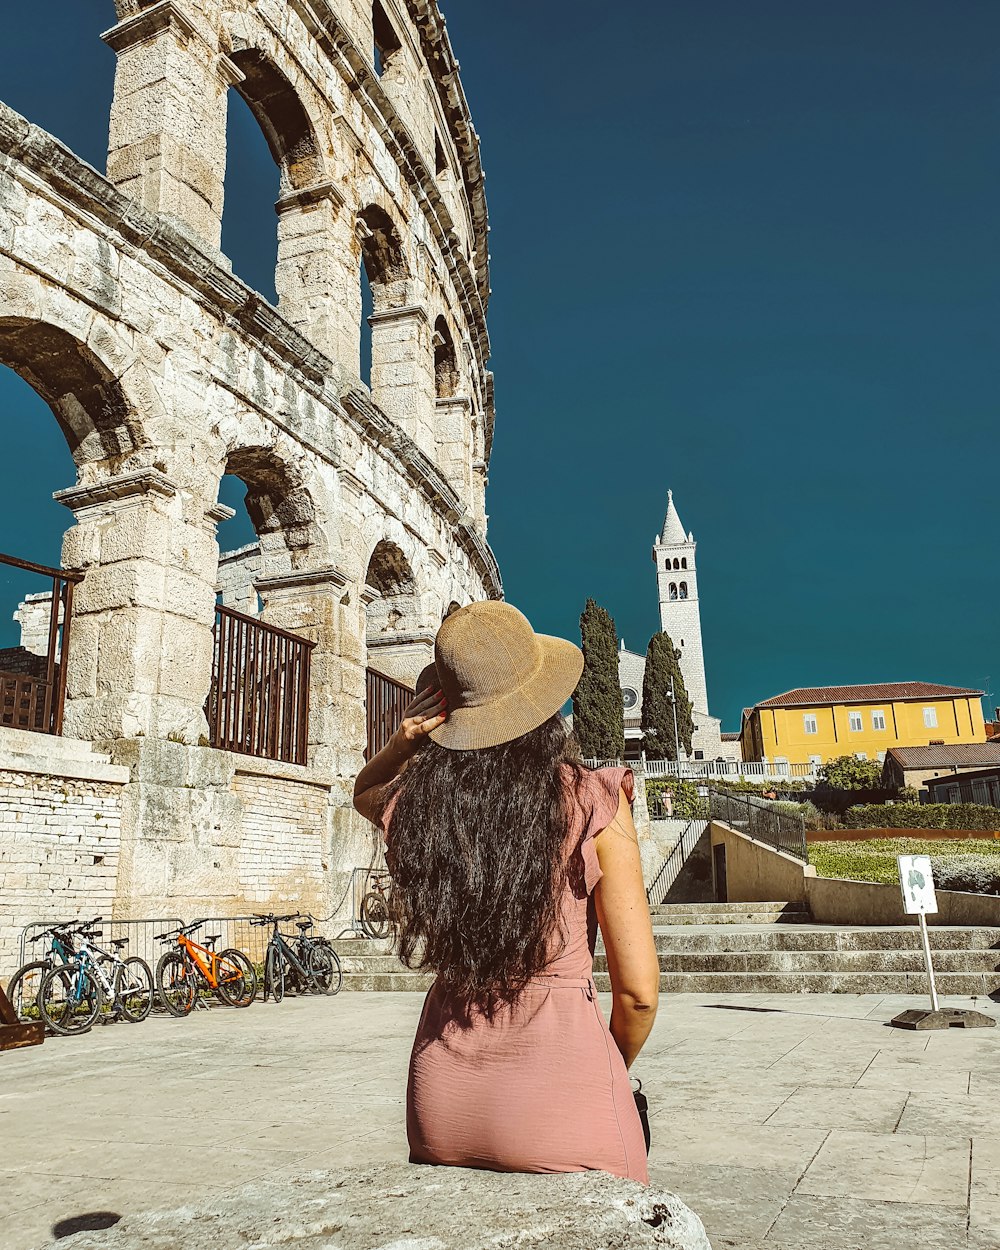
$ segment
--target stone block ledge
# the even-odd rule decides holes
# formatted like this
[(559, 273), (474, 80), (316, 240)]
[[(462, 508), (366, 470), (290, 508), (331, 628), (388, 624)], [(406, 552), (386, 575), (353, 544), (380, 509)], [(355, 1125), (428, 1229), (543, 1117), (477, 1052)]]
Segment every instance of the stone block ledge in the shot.
[[(30, 734), (31, 742), (28, 750), (20, 751), (11, 748), (7, 741), (0, 741), (0, 772), (16, 773), (103, 784), (126, 784), (129, 780), (129, 768), (111, 763), (106, 756), (96, 755), (92, 758), (60, 751), (56, 745), (61, 740), (53, 736)], [(44, 740), (41, 747), (35, 745), (38, 739)]]
[(128, 1216), (102, 1231), (77, 1233), (52, 1244), (66, 1250), (169, 1250), (183, 1246), (185, 1250), (268, 1250), (277, 1246), (306, 1250), (493, 1250), (541, 1244), (567, 1250), (638, 1250), (642, 1247), (659, 1247), (663, 1250), (712, 1250), (700, 1219), (672, 1193), (598, 1172), (542, 1175), (385, 1163), (368, 1167), (309, 1173), (259, 1182), (224, 1196), (212, 1195), (179, 1209)]

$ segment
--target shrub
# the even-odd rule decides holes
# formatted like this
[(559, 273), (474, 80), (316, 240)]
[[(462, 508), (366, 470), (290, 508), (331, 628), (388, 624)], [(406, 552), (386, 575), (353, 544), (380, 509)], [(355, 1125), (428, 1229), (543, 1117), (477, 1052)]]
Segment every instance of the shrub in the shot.
[(901, 854), (929, 854), (931, 858), (935, 883), (938, 888), (987, 893), (1000, 893), (1000, 845), (989, 839), (971, 839), (952, 842), (914, 838), (890, 838), (851, 842), (813, 842), (808, 845), (809, 861), (822, 877), (867, 881), (886, 884), (898, 884), (897, 856)]
[(985, 805), (967, 804), (939, 804), (894, 803), (890, 804), (867, 804), (852, 806), (843, 816), (844, 827), (861, 829), (868, 828), (914, 829), (937, 828), (941, 829), (1000, 830), (1000, 809)]
[(932, 871), (936, 887), (941, 889), (1000, 895), (1000, 858), (992, 859), (986, 856), (970, 855), (943, 857), (936, 855), (931, 857)]
[(687, 780), (672, 778), (646, 780), (647, 802), (652, 809), (656, 798), (666, 790), (671, 791), (673, 797), (672, 804), (674, 817), (680, 819), (703, 819), (708, 817), (708, 799), (699, 796), (697, 783)]
[(880, 761), (862, 760), (853, 755), (847, 754), (830, 760), (822, 766), (820, 775), (823, 781), (832, 788), (841, 789), (868, 789), (877, 788), (880, 784), (883, 766)]

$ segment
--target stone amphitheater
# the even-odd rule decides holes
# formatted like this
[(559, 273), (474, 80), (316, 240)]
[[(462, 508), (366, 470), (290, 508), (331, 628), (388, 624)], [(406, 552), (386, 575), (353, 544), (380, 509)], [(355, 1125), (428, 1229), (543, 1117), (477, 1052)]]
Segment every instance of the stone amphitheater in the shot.
[[(104, 176), (54, 138), (0, 103), (0, 357), (49, 403), (75, 460), (78, 476), (55, 496), (72, 514), (61, 565), (76, 576), (55, 585), (62, 614), (51, 630), (49, 681), (5, 675), (0, 751), (0, 885), (7, 908), (0, 959), (9, 968), (17, 926), (57, 914), (114, 909), (117, 916), (228, 915), (289, 903), (326, 917), (343, 901), (354, 869), (370, 862), (370, 829), (350, 808), (351, 785), (373, 727), (366, 670), (409, 684), (430, 655), (433, 634), (451, 605), (503, 594), (498, 568), (486, 540), (485, 490), (493, 427), (493, 378), (489, 371), (487, 213), (478, 142), (441, 12), (432, 0), (117, 0), (117, 25), (100, 35), (118, 55)], [(277, 309), (239, 279), (220, 247), (227, 137), (227, 94), (233, 90), (250, 106), (281, 175), (277, 214)], [(227, 473), (241, 478), (258, 542), (219, 563), (220, 481)], [(372, 290), (370, 386), (361, 381), (362, 269)], [(222, 622), (217, 605), (220, 588), (251, 610)]]

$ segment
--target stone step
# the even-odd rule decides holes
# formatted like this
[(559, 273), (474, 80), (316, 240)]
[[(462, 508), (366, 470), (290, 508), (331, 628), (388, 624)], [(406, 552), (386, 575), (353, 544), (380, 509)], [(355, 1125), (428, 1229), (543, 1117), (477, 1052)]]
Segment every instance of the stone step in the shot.
[[(785, 972), (751, 973), (722, 972), (718, 973), (666, 973), (661, 975), (660, 988), (662, 993), (748, 994), (825, 993), (906, 995), (925, 995), (928, 991), (926, 974), (919, 972)], [(344, 973), (343, 990), (349, 992), (426, 992), (433, 980), (432, 975), (403, 972)], [(940, 994), (974, 997), (985, 997), (1000, 990), (1000, 975), (944, 972), (936, 978)], [(610, 979), (607, 973), (596, 973), (594, 982), (599, 992), (610, 992)]]
[(653, 930), (660, 930), (674, 926), (707, 925), (780, 924), (811, 923), (811, 917), (808, 912), (774, 912), (753, 910), (751, 904), (745, 910), (735, 910), (724, 913), (705, 913), (679, 912), (668, 915), (652, 914)]
[[(710, 931), (686, 931), (683, 927), (654, 934), (655, 947), (659, 953), (696, 952), (749, 952), (775, 950), (794, 951), (833, 951), (920, 950), (920, 932), (914, 927), (893, 927), (874, 929), (825, 929), (803, 926), (765, 926), (759, 928)], [(1000, 929), (930, 927), (929, 934), (932, 950), (964, 950), (981, 951), (1000, 950)], [(603, 949), (599, 941), (598, 952)]]
[(753, 902), (711, 902), (689, 903), (667, 903), (650, 905), (650, 911), (654, 916), (684, 913), (701, 914), (727, 914), (744, 910), (781, 913), (808, 913), (808, 906), (802, 902), (773, 901)]

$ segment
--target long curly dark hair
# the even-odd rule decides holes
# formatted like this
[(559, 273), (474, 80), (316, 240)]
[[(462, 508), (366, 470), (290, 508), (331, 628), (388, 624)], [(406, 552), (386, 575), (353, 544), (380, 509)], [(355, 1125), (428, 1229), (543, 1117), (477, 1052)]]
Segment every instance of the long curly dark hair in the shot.
[(583, 773), (578, 746), (558, 713), (531, 732), (497, 747), (474, 750), (447, 750), (427, 739), (383, 796), (383, 809), (397, 795), (387, 839), (387, 864), (392, 874), (400, 957), (407, 967), (432, 970), (453, 994), (470, 1003), (512, 1002), (549, 961), (558, 938), (561, 896), (566, 884), (579, 888), (580, 857), (565, 854), (574, 787), (565, 781)]

